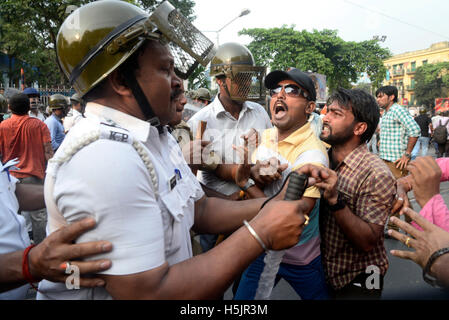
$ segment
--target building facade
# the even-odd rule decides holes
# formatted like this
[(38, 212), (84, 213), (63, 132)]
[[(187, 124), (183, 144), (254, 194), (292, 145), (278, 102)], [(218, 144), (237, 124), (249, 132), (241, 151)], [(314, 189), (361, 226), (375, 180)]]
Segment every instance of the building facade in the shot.
[(397, 87), (399, 93), (398, 102), (403, 105), (411, 107), (416, 105), (415, 92), (415, 76), (417, 68), (423, 65), (449, 61), (449, 41), (432, 44), (430, 48), (416, 51), (408, 52), (396, 55), (384, 61), (384, 64), (387, 70), (386, 78), (383, 83), (383, 85), (392, 85)]

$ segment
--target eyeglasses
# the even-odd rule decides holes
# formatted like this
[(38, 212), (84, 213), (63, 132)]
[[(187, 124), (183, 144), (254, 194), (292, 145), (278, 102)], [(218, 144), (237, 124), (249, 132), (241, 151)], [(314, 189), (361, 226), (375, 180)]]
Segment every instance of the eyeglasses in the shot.
[(308, 99), (308, 93), (304, 90), (297, 86), (292, 84), (290, 84), (283, 86), (279, 86), (275, 88), (270, 90), (270, 95), (272, 98), (276, 96), (284, 89), (285, 94), (290, 97), (298, 97), (302, 95), (304, 98)]

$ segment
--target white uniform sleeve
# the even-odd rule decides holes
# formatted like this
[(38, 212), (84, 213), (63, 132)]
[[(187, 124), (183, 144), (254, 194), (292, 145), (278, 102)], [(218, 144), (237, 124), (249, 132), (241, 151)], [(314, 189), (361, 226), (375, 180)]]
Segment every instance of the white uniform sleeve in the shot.
[(273, 127), (269, 116), (266, 110), (264, 109), (263, 108), (263, 112), (266, 125), (266, 129), (272, 128)]
[(101, 273), (115, 275), (121, 275), (137, 273), (158, 267), (165, 262), (163, 226), (160, 209), (152, 191), (148, 172), (138, 154), (129, 144), (105, 140), (99, 140), (81, 149), (68, 163), (61, 166), (55, 183), (54, 196), (58, 207), (68, 222), (72, 222), (91, 215), (98, 221), (95, 229), (84, 234), (76, 242), (84, 242), (102, 240), (110, 241), (113, 246), (112, 252), (92, 257), (86, 260), (103, 258), (112, 260), (112, 268)]

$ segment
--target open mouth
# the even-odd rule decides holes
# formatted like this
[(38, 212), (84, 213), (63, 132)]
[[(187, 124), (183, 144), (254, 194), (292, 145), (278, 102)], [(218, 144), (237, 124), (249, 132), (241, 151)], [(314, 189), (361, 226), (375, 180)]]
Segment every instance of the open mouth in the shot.
[(322, 134), (325, 135), (329, 135), (331, 132), (331, 128), (327, 125), (323, 124), (322, 130)]
[(288, 108), (286, 104), (282, 101), (279, 101), (278, 103), (277, 101), (274, 107), (274, 114), (277, 119), (279, 119), (283, 117), (287, 114)]

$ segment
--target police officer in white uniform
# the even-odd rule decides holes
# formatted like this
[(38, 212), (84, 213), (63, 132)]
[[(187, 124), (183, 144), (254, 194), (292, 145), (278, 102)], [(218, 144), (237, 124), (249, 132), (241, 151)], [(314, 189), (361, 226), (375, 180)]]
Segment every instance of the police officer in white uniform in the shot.
[[(50, 232), (61, 226), (86, 216), (95, 217), (98, 227), (78, 238), (78, 242), (100, 239), (111, 241), (114, 247), (112, 252), (98, 257), (112, 259), (112, 267), (98, 275), (107, 282), (105, 288), (70, 290), (62, 284), (42, 281), (39, 287), (38, 299), (210, 299), (221, 295), (237, 275), (265, 249), (279, 249), (289, 247), (297, 243), (305, 219), (301, 213), (302, 202), (271, 201), (259, 212), (264, 199), (235, 202), (206, 197), (182, 156), (178, 144), (165, 127), (176, 114), (176, 108), (170, 102), (182, 92), (180, 76), (187, 77), (192, 70), (192, 66), (178, 65), (175, 72), (174, 62), (187, 62), (179, 57), (189, 55), (204, 64), (208, 64), (214, 53), (213, 44), (196, 29), (166, 1), (150, 16), (136, 6), (120, 1), (97, 1), (79, 8), (68, 17), (59, 30), (57, 45), (58, 58), (63, 70), (77, 91), (87, 102), (86, 117), (73, 127), (49, 164), (45, 184), (45, 194), (48, 211)], [(189, 233), (191, 226), (198, 232), (221, 233), (237, 231), (219, 246), (210, 252), (193, 258)], [(193, 41), (203, 41), (204, 52), (196, 53), (189, 48)], [(167, 44), (168, 40), (173, 40), (171, 52)]]

